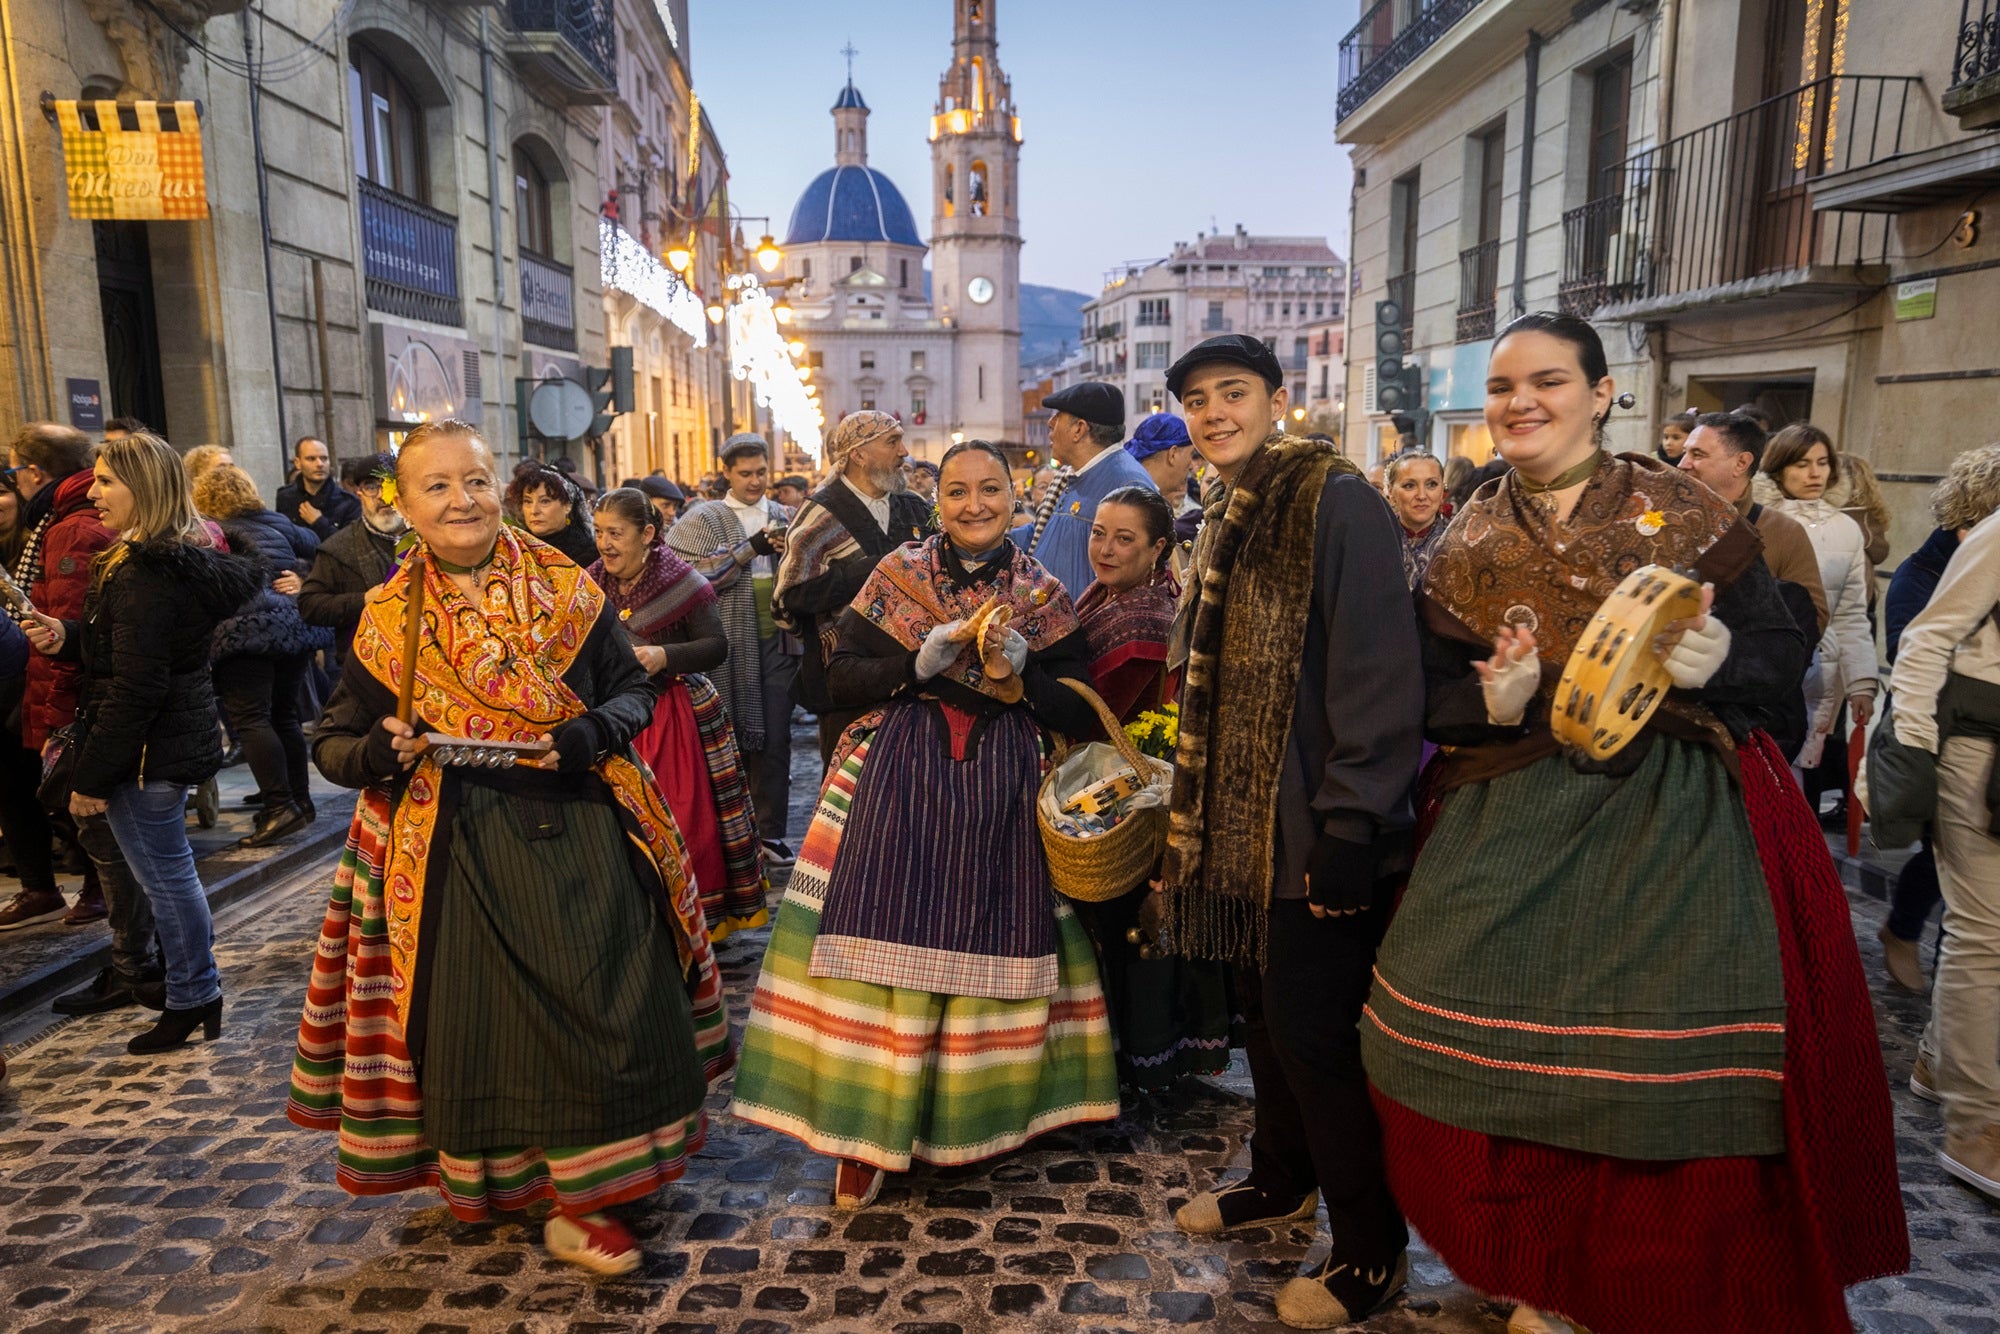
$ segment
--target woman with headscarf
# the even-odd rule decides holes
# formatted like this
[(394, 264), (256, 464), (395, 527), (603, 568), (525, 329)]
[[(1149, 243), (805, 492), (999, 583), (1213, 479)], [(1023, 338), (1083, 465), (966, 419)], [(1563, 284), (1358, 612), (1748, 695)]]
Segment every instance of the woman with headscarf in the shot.
[(589, 505), (581, 487), (563, 471), (538, 461), (528, 460), (518, 465), (506, 495), (506, 507), (534, 537), (552, 546), (580, 567), (587, 567), (598, 558), (591, 527)]
[[(1467, 1283), (1524, 1303), (1509, 1328), (1543, 1334), (1579, 1323), (1602, 1334), (1692, 1328), (1728, 1334), (1847, 1329), (1842, 1286), (1904, 1269), (1908, 1254), (1886, 1082), (1846, 900), (1835, 868), (1774, 743), (1742, 721), (1797, 685), (1808, 646), (1761, 558), (1756, 530), (1712, 490), (1654, 458), (1604, 452), (1601, 431), (1616, 392), (1597, 331), (1572, 316), (1528, 314), (1501, 332), (1487, 369), (1486, 423), (1513, 472), (1476, 492), (1430, 564), (1422, 607), (1429, 738), (1449, 748), (1429, 784), (1422, 849), (1377, 959), (1360, 1041), (1382, 1121), (1390, 1183), (1412, 1226)], [(1706, 583), (1699, 614), (1671, 623), (1651, 645), (1671, 685), (1633, 741), (1603, 760), (1564, 746), (1551, 728), (1560, 672), (1625, 574), (1650, 564), (1688, 571)]]
[(1441, 513), (1445, 500), (1444, 469), (1436, 456), (1420, 450), (1405, 450), (1390, 458), (1385, 466), (1384, 491), (1396, 518), (1405, 577), (1412, 591), (1422, 588), (1431, 559), (1443, 539), (1451, 521)]
[[(657, 694), (601, 589), (562, 555), (504, 525), (493, 456), (475, 426), (446, 419), (413, 430), (398, 453), (395, 502), (420, 540), (369, 599), (339, 684), (314, 737), (314, 759), (329, 779), (361, 792), (312, 969), (293, 1072), (290, 1119), (341, 1135), (336, 1182), (356, 1196), (437, 1187), (454, 1216), (467, 1221), (552, 1200), (542, 1239), (552, 1256), (600, 1273), (630, 1273), (642, 1259), (631, 1234), (603, 1210), (677, 1179), (703, 1137), (707, 1082), (728, 1066), (728, 1037), (715, 958), (675, 821), (629, 746), (652, 718)], [(445, 766), (424, 738), (432, 732), (476, 742), (553, 743), (540, 767)], [(401, 692), (409, 691), (413, 721), (398, 719)]]
[(1083, 737), (1099, 730), (1094, 713), (1062, 680), (1087, 680), (1084, 639), (1062, 585), (1007, 538), (1012, 502), (1008, 463), (997, 446), (968, 440), (942, 459), (939, 504), (944, 533), (886, 555), (841, 617), (826, 685), (836, 704), (871, 706), (838, 751), (765, 953), (735, 1087), (734, 1113), (836, 1158), (835, 1207), (860, 1208), (873, 1199), (886, 1172), (907, 1170), (914, 1159), (949, 1166), (989, 1159), (1059, 1125), (1116, 1118), (1119, 1109), (1110, 1031), (1091, 947), (1074, 915), (1054, 897), (1034, 815), (1045, 729)]
[(708, 581), (662, 543), (662, 529), (644, 491), (619, 487), (600, 496), (593, 509), (599, 558), (587, 571), (605, 591), (633, 641), (639, 662), (661, 687), (651, 723), (633, 740), (634, 751), (649, 767), (679, 827), (701, 897), (711, 939), (718, 943), (734, 931), (765, 925), (767, 881), (761, 868), (750, 796), (733, 730), (717, 691), (704, 674), (724, 663), (730, 650)]

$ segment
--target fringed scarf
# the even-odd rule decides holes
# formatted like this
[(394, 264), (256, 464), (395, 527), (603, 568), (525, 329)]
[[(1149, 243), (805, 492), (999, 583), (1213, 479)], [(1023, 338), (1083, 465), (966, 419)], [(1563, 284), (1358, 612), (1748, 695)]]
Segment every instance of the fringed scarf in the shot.
[(587, 574), (601, 586), (634, 640), (657, 645), (661, 636), (699, 609), (716, 603), (717, 597), (711, 585), (686, 561), (662, 545), (652, 546), (639, 576), (627, 585), (609, 574), (601, 559), (590, 565)]
[(1187, 661), (1165, 867), (1167, 919), (1177, 951), (1188, 957), (1262, 962), (1265, 956), (1280, 771), (1292, 721), (1315, 573), (1312, 559), (1318, 504), (1329, 473), (1361, 471), (1326, 443), (1282, 434), (1271, 437), (1243, 466), (1234, 483), (1210, 502), (1197, 543), (1169, 662)]
[(1092, 676), (1100, 680), (1136, 658), (1163, 662), (1181, 590), (1169, 570), (1159, 570), (1144, 584), (1117, 594), (1099, 582), (1093, 582), (1076, 605), (1077, 619), (1086, 636)]

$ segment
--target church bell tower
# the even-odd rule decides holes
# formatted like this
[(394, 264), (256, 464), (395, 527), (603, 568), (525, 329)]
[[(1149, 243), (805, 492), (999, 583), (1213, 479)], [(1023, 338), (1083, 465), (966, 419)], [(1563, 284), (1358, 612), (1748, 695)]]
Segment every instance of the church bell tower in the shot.
[(955, 329), (953, 428), (970, 437), (1016, 446), (1023, 441), (1022, 403), (1019, 389), (1020, 323), (1018, 168), (1021, 132), (1008, 81), (998, 64), (994, 9), (998, 0), (953, 0), (954, 30), (951, 63), (942, 76), (930, 132), (933, 159), (932, 296), (935, 312)]

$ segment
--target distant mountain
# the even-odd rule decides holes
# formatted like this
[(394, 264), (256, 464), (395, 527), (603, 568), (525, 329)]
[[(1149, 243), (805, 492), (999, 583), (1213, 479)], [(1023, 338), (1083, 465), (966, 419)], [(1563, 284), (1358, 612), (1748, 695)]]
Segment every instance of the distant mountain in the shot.
[(1082, 307), (1093, 298), (1082, 292), (1024, 283), (1021, 290), (1021, 339), (1020, 360), (1023, 367), (1056, 360), (1080, 343)]
[[(1093, 298), (1087, 294), (1069, 290), (1024, 283), (1022, 287), (1021, 312), (1022, 345), (1020, 351), (1020, 363), (1024, 368), (1056, 360), (1080, 343), (1082, 307)], [(931, 299), (932, 272), (926, 267), (923, 276), (926, 301)]]

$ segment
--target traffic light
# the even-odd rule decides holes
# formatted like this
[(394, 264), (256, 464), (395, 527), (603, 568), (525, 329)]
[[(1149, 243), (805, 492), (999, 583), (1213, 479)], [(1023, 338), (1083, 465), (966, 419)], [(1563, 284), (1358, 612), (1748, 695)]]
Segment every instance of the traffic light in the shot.
[(1375, 308), (1376, 402), (1378, 410), (1384, 413), (1408, 412), (1416, 401), (1413, 378), (1409, 373), (1415, 369), (1403, 362), (1407, 352), (1403, 332), (1405, 314), (1402, 302), (1391, 300), (1377, 301)]
[(617, 413), (628, 413), (635, 410), (635, 395), (633, 349), (629, 346), (615, 346), (611, 348), (612, 395), (612, 410)]
[(1423, 372), (1421, 367), (1409, 364), (1400, 364), (1393, 379), (1384, 378), (1378, 365), (1377, 394), (1377, 409), (1386, 414), (1406, 414), (1420, 411), (1424, 400)]
[(585, 367), (584, 383), (591, 396), (595, 413), (588, 430), (588, 436), (599, 437), (607, 434), (616, 416), (633, 411), (634, 389), (633, 352), (629, 346), (611, 348), (611, 368)]

